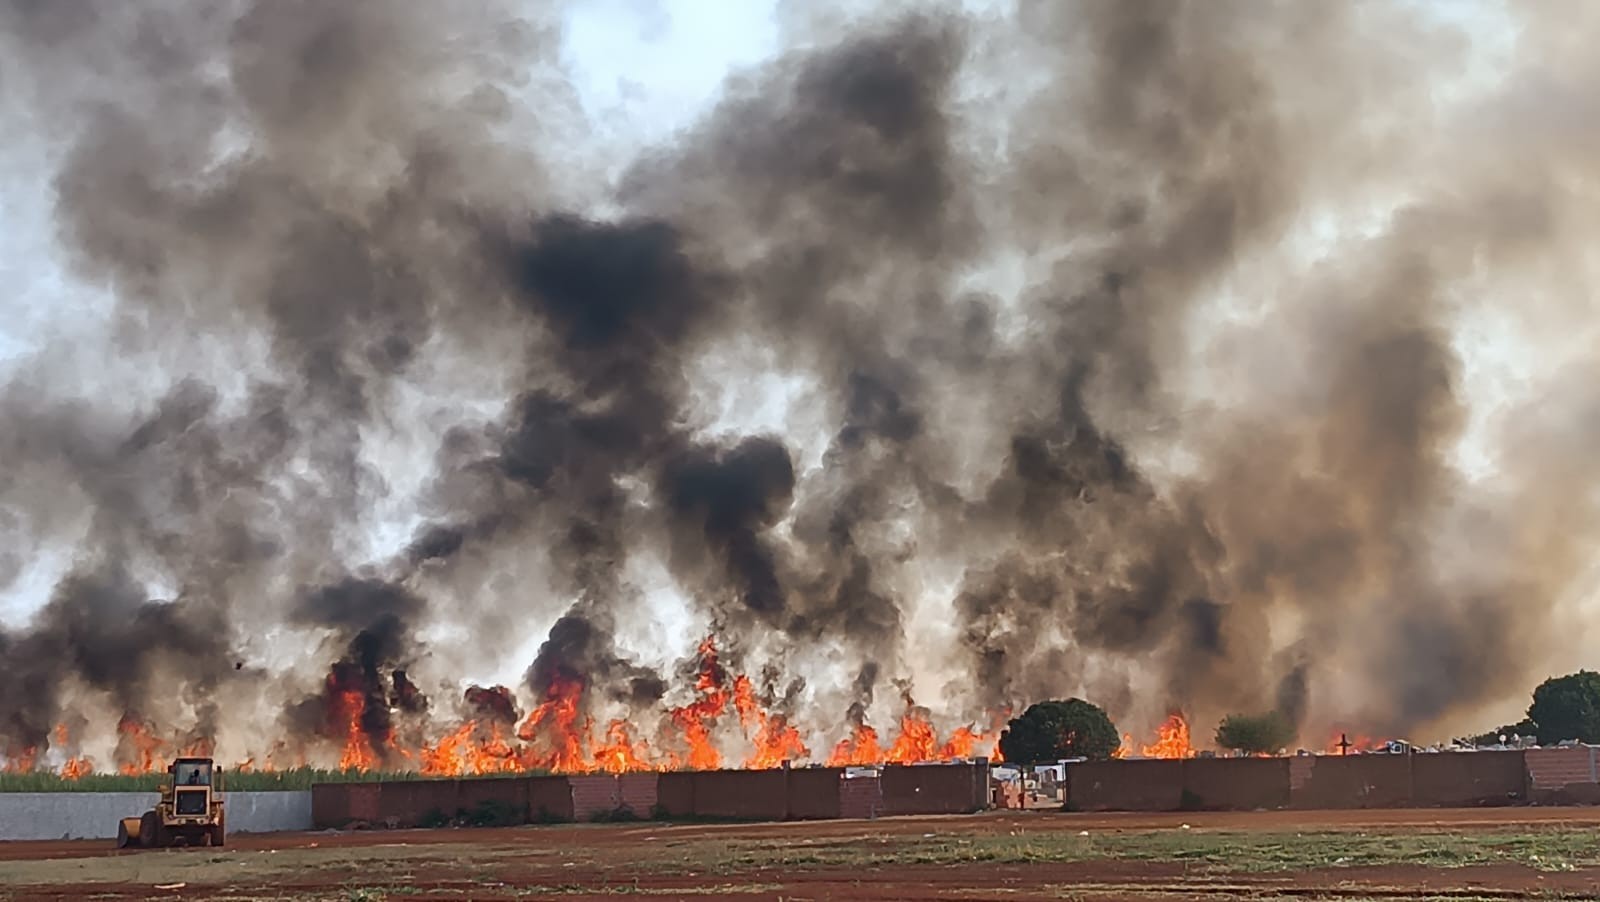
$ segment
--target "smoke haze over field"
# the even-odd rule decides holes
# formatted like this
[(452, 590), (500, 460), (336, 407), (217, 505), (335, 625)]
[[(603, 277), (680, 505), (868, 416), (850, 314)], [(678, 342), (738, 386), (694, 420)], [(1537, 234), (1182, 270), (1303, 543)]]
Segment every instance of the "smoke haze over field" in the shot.
[(1600, 520), (1593, 491), (1600, 420), (1592, 268), (1596, 65), (1586, 47), (1600, 16), (1583, 3), (1516, 8), (1501, 51), (1402, 4), (1027, 2), (978, 11), (924, 2), (852, 18), (783, 16), (782, 53), (731, 78), (703, 117), (613, 170), (562, 60), (562, 10), (546, 3), (95, 3), (0, 0), (3, 107), (49, 152), (52, 234), (76, 290), (109, 297), (104, 348), (43, 336), (0, 393), (0, 593), (55, 579), (44, 607), (1, 631), (0, 755), (46, 744), (55, 723), (133, 718), (243, 755), (328, 740), (327, 693), (368, 697), (364, 729), (484, 710), (514, 720), (518, 702), (481, 691), (461, 702), (466, 680), (516, 679), (524, 707), (578, 680), (589, 708), (648, 718), (693, 679), (694, 637), (715, 633), (727, 663), (764, 676), (760, 694), (825, 749), (853, 719), (900, 710), (905, 693), (952, 725), (1051, 697), (1084, 696), (1136, 731), (1181, 708), (1204, 727), (1229, 711), (1283, 709), (1313, 745), (1344, 723), (1372, 734), (1431, 733), (1498, 722), (1556, 662), (1578, 663)]

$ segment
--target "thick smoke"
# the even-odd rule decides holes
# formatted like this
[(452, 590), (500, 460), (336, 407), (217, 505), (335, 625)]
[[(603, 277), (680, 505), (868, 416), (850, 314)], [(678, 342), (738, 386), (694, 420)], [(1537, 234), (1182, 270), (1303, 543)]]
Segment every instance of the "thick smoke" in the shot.
[[(1134, 728), (1178, 707), (1198, 719), (1275, 707), (1312, 732), (1348, 720), (1372, 732), (1449, 729), (1524, 693), (1566, 648), (1599, 517), (1583, 487), (1593, 480), (1592, 305), (1581, 262), (1596, 223), (1576, 198), (1591, 179), (1592, 63), (1553, 10), (1523, 9), (1499, 81), (1453, 82), (1472, 55), (1447, 27), (1398, 9), (1278, 3), (1031, 2), (982, 18), (936, 4), (791, 35), (796, 48), (730, 81), (703, 119), (613, 174), (560, 68), (559, 10), (508, 5), (267, 2), (98, 4), (0, 2), (5, 101), (54, 150), (54, 227), (72, 278), (110, 294), (106, 358), (50, 347), (0, 392), (0, 586), (64, 573), (41, 611), (0, 637), (0, 749), (16, 758), (86, 705), (253, 751), (339, 738), (352, 711), (377, 756), (399, 729), (423, 729), (439, 698), (509, 723), (517, 699), (463, 683), (520, 671), (523, 697), (643, 711), (671, 702), (670, 667), (692, 651), (639, 640), (662, 632), (661, 581), (686, 598), (690, 631), (715, 631), (725, 654), (760, 671), (764, 699), (819, 732), (911, 699), (956, 719), (1052, 697), (1089, 696)], [(1573, 362), (1523, 397), (1484, 378), (1486, 330)], [(725, 398), (776, 384), (755, 426), (715, 412)], [(278, 722), (289, 737), (245, 735), (261, 722)]]

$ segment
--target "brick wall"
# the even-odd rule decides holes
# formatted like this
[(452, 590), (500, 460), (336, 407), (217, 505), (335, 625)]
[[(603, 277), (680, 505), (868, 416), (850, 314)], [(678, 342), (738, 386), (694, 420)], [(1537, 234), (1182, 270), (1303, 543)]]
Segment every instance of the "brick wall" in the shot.
[(1289, 795), (1291, 808), (1318, 810), (1333, 809), (1406, 807), (1412, 799), (1411, 772), (1411, 755), (1374, 755), (1332, 756), (1301, 756), (1295, 760), (1310, 763), (1302, 766), (1299, 780), (1292, 782)]
[(631, 812), (637, 817), (648, 818), (653, 816), (658, 800), (658, 775), (653, 773), (623, 774), (617, 777), (618, 798), (619, 806)]
[(787, 771), (787, 818), (793, 820), (837, 818), (841, 815), (840, 785), (843, 772), (843, 768), (804, 768)]
[(1121, 760), (1069, 764), (1066, 769), (1068, 803), (1074, 810), (1091, 811), (1113, 810), (1130, 811), (1172, 811), (1181, 808), (1184, 788), (1183, 760)]
[(1482, 751), (1472, 753), (1411, 755), (1412, 777), (1412, 804), (1417, 807), (1470, 807), (1490, 805), (1507, 805), (1527, 801), (1529, 780), (1523, 751)]
[(880, 776), (883, 800), (883, 812), (887, 815), (968, 813), (982, 810), (988, 806), (988, 766), (965, 764), (943, 765), (890, 765), (883, 768)]
[(567, 779), (571, 787), (573, 814), (576, 820), (590, 820), (613, 813), (621, 804), (617, 778), (609, 774), (594, 775), (575, 775)]
[(1528, 775), (1529, 799), (1541, 804), (1600, 804), (1600, 785), (1597, 756), (1600, 750), (1592, 746), (1575, 746), (1566, 748), (1530, 749), (1523, 753)]
[(855, 777), (841, 779), (838, 784), (840, 817), (850, 819), (868, 819), (878, 817), (883, 811), (883, 802), (880, 779), (876, 777)]
[(1588, 746), (1575, 746), (1567, 748), (1531, 749), (1523, 753), (1532, 788), (1539, 790), (1557, 790), (1573, 784), (1597, 783), (1595, 748)]
[(1278, 758), (1197, 758), (1182, 761), (1183, 785), (1188, 806), (1203, 810), (1270, 810), (1288, 807), (1290, 799), (1290, 772), (1292, 759)]

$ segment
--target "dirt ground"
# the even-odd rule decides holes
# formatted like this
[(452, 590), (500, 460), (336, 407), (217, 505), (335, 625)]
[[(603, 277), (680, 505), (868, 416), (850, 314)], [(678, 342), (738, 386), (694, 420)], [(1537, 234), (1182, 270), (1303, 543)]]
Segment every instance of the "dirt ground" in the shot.
[(990, 813), (968, 816), (745, 825), (634, 824), (230, 836), (228, 847), (118, 852), (106, 841), (0, 843), (0, 899), (334, 899), (370, 902), (381, 899), (612, 899), (623, 897), (789, 900), (812, 899), (998, 900), (1331, 899), (1351, 900), (1600, 898), (1600, 808), (1501, 808), (1497, 809), (1155, 814)]

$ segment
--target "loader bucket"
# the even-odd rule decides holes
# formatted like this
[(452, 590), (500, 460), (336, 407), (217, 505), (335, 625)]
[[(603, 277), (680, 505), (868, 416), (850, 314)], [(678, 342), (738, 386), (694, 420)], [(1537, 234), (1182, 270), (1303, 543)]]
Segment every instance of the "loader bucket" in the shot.
[(119, 822), (116, 844), (116, 848), (123, 849), (139, 845), (141, 824), (141, 818), (122, 818)]

